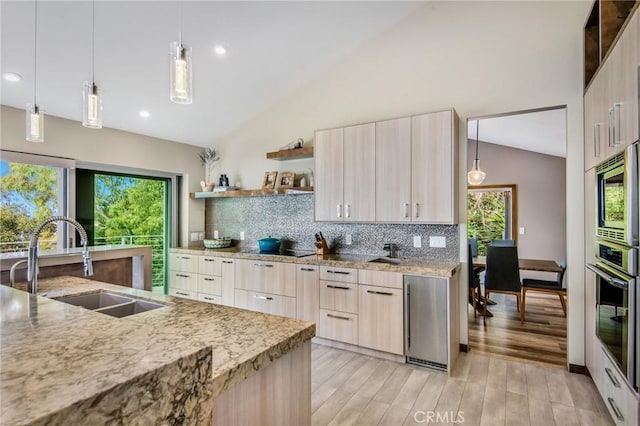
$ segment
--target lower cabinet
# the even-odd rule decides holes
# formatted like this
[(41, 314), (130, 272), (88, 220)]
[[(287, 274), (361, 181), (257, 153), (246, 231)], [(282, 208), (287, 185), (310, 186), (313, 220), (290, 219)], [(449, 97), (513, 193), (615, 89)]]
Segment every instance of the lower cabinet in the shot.
[(221, 262), (221, 289), (222, 293), (220, 303), (224, 305), (231, 306), (235, 306), (234, 300), (235, 298), (235, 281), (236, 277), (235, 266), (235, 259), (223, 259)]
[(202, 293), (198, 293), (198, 300), (204, 302), (217, 304), (221, 304), (221, 297), (215, 295)]
[(235, 292), (235, 303), (236, 307), (266, 313), (294, 318), (296, 317), (296, 298), (273, 294), (236, 289)]
[(184, 272), (178, 271), (170, 271), (169, 280), (169, 289), (177, 289), (193, 293), (197, 292), (198, 286), (198, 275), (195, 273)]
[(198, 300), (198, 293), (195, 291), (189, 291), (176, 288), (169, 288), (168, 294), (171, 296), (180, 297), (196, 300)]
[(301, 320), (318, 323), (319, 321), (319, 267), (314, 265), (297, 265), (296, 272), (296, 302), (297, 306), (296, 313), (296, 318)]
[(324, 309), (320, 309), (320, 320), (317, 326), (317, 336), (350, 344), (358, 345), (358, 315), (356, 314), (330, 310)]
[(623, 377), (603, 349), (600, 354), (602, 357), (602, 366), (603, 370), (601, 379), (603, 383), (602, 389), (600, 391), (604, 402), (613, 420), (616, 425), (638, 425), (638, 413), (639, 405), (634, 393), (628, 386)]
[(401, 289), (383, 287), (360, 285), (359, 290), (358, 341), (360, 346), (391, 353), (402, 355), (404, 351), (403, 332), (403, 293)]

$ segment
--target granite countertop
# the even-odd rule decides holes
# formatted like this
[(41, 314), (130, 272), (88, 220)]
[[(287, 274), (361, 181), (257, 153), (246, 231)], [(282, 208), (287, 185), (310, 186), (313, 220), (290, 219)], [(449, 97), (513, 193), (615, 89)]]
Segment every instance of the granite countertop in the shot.
[[(67, 256), (82, 254), (84, 248), (80, 247), (76, 247), (74, 248), (70, 248), (59, 250), (38, 250), (38, 258), (48, 257)], [(114, 245), (109, 245), (89, 246), (88, 249), (91, 252), (101, 252), (117, 250), (122, 250), (138, 248), (151, 247), (147, 245), (137, 245), (118, 244)], [(27, 251), (21, 251), (15, 252), (0, 253), (0, 260), (13, 259), (26, 259), (28, 254)]]
[[(0, 424), (73, 424), (73, 419), (83, 422), (104, 422), (112, 416), (103, 405), (113, 407), (107, 400), (119, 396), (118, 390), (129, 393), (118, 407), (117, 419), (127, 424), (141, 412), (164, 413), (170, 417), (174, 412), (195, 411), (202, 409), (198, 401), (210, 401), (224, 390), (246, 378), (315, 335), (315, 325), (307, 322), (219, 305), (192, 301), (75, 277), (58, 277), (39, 280), (39, 290), (48, 297), (30, 295), (26, 292), (0, 285)], [(121, 318), (116, 318), (50, 299), (66, 295), (94, 292), (102, 290), (158, 301), (166, 307)], [(172, 398), (166, 396), (182, 384), (178, 378), (192, 374), (196, 378), (185, 386), (185, 391)], [(194, 415), (203, 419), (210, 419), (211, 411)], [(149, 396), (149, 388), (163, 390)]]
[(381, 256), (369, 256), (334, 254), (324, 255), (313, 255), (297, 257), (267, 254), (249, 253), (244, 252), (237, 247), (232, 247), (224, 249), (186, 248), (171, 248), (170, 252), (175, 253), (216, 256), (243, 259), (286, 262), (287, 263), (310, 264), (325, 266), (341, 267), (413, 274), (446, 277), (452, 277), (460, 267), (460, 262), (441, 262), (422, 259), (412, 259), (394, 258), (389, 260), (398, 264), (378, 263), (370, 261)]

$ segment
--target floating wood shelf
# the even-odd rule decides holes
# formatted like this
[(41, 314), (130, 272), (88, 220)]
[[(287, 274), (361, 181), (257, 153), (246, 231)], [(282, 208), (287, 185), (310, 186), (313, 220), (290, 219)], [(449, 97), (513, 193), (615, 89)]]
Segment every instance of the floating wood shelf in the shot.
[(274, 152), (270, 152), (266, 154), (266, 159), (281, 160), (293, 160), (307, 158), (312, 158), (314, 151), (313, 146), (309, 146), (301, 148), (287, 150), (283, 150)]
[(244, 197), (266, 196), (285, 195), (313, 194), (313, 187), (295, 187), (293, 188), (263, 189), (249, 189), (233, 191), (209, 192), (200, 192), (190, 193), (190, 198), (196, 199), (215, 198)]

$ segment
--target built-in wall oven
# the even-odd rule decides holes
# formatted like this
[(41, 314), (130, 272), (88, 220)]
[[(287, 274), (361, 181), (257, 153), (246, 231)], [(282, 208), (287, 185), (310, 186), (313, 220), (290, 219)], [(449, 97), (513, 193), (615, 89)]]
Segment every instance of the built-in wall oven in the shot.
[(596, 275), (596, 334), (605, 349), (611, 356), (627, 379), (631, 386), (638, 390), (639, 375), (636, 367), (637, 323), (637, 316), (636, 307), (637, 303), (636, 284), (636, 278), (598, 261), (597, 265), (587, 265)]
[(628, 147), (623, 151), (607, 160), (596, 167), (597, 209), (597, 221), (596, 234), (598, 238), (614, 241), (629, 246), (638, 246), (638, 147), (637, 143)]

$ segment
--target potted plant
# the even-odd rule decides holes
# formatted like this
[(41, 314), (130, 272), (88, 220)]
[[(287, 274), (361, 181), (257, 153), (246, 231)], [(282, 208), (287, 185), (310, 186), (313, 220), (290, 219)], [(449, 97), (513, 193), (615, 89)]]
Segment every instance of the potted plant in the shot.
[(200, 182), (203, 190), (203, 191), (208, 192), (212, 191), (215, 186), (215, 182), (212, 182), (211, 176), (214, 166), (215, 162), (220, 159), (217, 154), (215, 148), (206, 148), (198, 155), (205, 169), (205, 180)]

